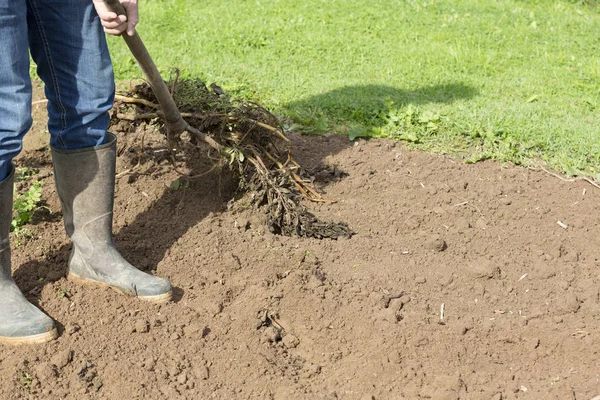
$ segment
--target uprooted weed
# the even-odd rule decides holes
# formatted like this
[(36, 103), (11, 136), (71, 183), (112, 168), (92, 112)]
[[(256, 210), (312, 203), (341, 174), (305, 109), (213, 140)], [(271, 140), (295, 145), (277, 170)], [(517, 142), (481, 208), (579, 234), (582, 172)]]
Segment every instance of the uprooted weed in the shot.
[[(207, 134), (223, 147), (223, 154), (213, 154), (209, 157), (218, 165), (228, 165), (239, 178), (240, 187), (255, 207), (265, 209), (267, 217), (267, 226), (272, 233), (290, 236), (325, 238), (349, 237), (354, 234), (345, 223), (322, 222), (299, 202), (304, 197), (317, 202), (326, 202), (303, 176), (302, 168), (293, 160), (291, 145), (278, 119), (266, 109), (254, 102), (232, 98), (214, 83), (208, 88), (201, 80), (189, 79), (169, 83), (176, 104), (184, 119), (193, 127)], [(161, 114), (156, 97), (148, 84), (142, 83), (127, 91), (125, 95), (117, 97), (113, 122), (158, 120), (158, 129), (162, 129)], [(170, 149), (177, 148), (182, 137), (169, 137)], [(192, 136), (191, 141), (197, 144)]]

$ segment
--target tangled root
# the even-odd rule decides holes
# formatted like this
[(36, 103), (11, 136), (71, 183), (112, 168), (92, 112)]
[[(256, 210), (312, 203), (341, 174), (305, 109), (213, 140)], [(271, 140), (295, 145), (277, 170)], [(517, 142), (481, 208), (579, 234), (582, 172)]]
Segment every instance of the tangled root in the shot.
[[(331, 202), (322, 198), (303, 175), (302, 168), (293, 160), (290, 140), (286, 136), (278, 118), (257, 103), (232, 98), (214, 83), (209, 86), (197, 79), (170, 82), (173, 97), (181, 114), (188, 124), (214, 139), (222, 148), (222, 153), (210, 158), (215, 162), (227, 165), (238, 177), (240, 186), (255, 207), (265, 211), (268, 229), (274, 234), (318, 238), (329, 238), (350, 237), (354, 234), (345, 223), (323, 222), (299, 203), (303, 197), (315, 202)], [(161, 120), (162, 115), (151, 87), (145, 82), (132, 88), (124, 95), (117, 96), (112, 122), (127, 121)], [(171, 148), (176, 148), (182, 137), (167, 137)]]

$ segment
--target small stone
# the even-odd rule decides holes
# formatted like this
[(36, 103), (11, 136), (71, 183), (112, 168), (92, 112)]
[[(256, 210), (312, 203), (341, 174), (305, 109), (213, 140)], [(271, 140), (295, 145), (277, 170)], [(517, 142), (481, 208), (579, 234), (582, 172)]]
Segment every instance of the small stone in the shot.
[(180, 339), (180, 335), (178, 333), (174, 333), (170, 335), (170, 339), (174, 341)]
[(144, 368), (148, 371), (153, 371), (156, 365), (156, 361), (152, 358), (151, 357), (147, 359), (146, 360), (144, 363)]
[(439, 283), (442, 287), (447, 286), (448, 286), (452, 283), (454, 279), (452, 275), (445, 275), (440, 278)]
[(502, 197), (500, 200), (500, 203), (507, 206), (512, 204), (512, 200), (510, 198), (506, 197)]
[(281, 339), (280, 332), (276, 329), (274, 327), (270, 326), (271, 327), (267, 327), (263, 333), (263, 335), (267, 340), (269, 342), (276, 342), (280, 340)]
[(206, 328), (202, 325), (198, 324), (192, 324), (185, 326), (183, 329), (184, 335), (187, 337), (193, 338), (197, 338), (201, 336), (204, 328)]
[(482, 259), (475, 261), (465, 267), (470, 276), (474, 278), (489, 279), (500, 276), (500, 268), (491, 261), (486, 259)]
[(563, 256), (563, 260), (567, 262), (577, 262), (579, 259), (579, 255), (576, 251), (572, 251)]
[(37, 376), (40, 380), (45, 381), (51, 378), (58, 376), (58, 372), (53, 364), (49, 362), (45, 362), (38, 364), (35, 368), (35, 372)]
[(198, 366), (194, 367), (193, 372), (197, 379), (206, 380), (208, 380), (210, 376), (210, 371), (208, 367), (204, 365), (200, 365), (202, 366)]
[(436, 252), (442, 252), (447, 249), (447, 244), (443, 238), (439, 236), (434, 236), (428, 240), (426, 244), (426, 247), (430, 250)]
[(426, 337), (419, 337), (421, 338), (416, 338), (413, 342), (413, 346), (418, 348), (421, 347), (425, 347), (429, 345), (429, 339)]
[(485, 219), (486, 218), (481, 217), (476, 221), (475, 226), (478, 228), (484, 230), (487, 228), (487, 223)]
[(427, 281), (425, 277), (421, 276), (415, 278), (415, 283), (420, 284), (425, 284)]
[(285, 347), (290, 348), (295, 348), (300, 344), (300, 340), (295, 336), (291, 334), (288, 334), (283, 337), (282, 342)]
[(305, 369), (303, 376), (304, 378), (308, 379), (320, 374), (322, 369), (321, 370), (321, 366), (314, 364), (309, 364)]
[(179, 375), (180, 371), (179, 367), (176, 365), (174, 364), (169, 367), (168, 367), (167, 371), (169, 375), (170, 376), (174, 377), (178, 375)]
[(246, 219), (239, 219), (234, 222), (234, 224), (237, 229), (245, 231), (246, 230), (250, 229), (251, 225), (250, 221)]
[(147, 333), (149, 330), (149, 325), (148, 321), (141, 319), (140, 319), (135, 322), (135, 331), (138, 333)]
[(77, 324), (70, 324), (66, 326), (65, 330), (68, 335), (72, 335), (80, 330), (82, 328)]
[(96, 391), (98, 391), (102, 388), (103, 384), (99, 377), (96, 376), (92, 381), (93, 386)]
[(73, 351), (69, 349), (67, 350), (61, 351), (55, 354), (51, 359), (51, 363), (60, 369), (64, 368), (66, 366), (72, 361), (73, 357)]
[(438, 215), (440, 215), (444, 214), (445, 210), (441, 207), (439, 206), (437, 206), (433, 208), (432, 211), (433, 212)]
[(177, 381), (178, 383), (182, 385), (184, 385), (187, 381), (187, 375), (186, 373), (182, 373), (178, 376)]
[(444, 239), (440, 236), (434, 236), (428, 240), (426, 245), (429, 250), (437, 252), (441, 252), (447, 249), (448, 245)]
[(34, 256), (37, 257), (42, 257), (44, 254), (43, 250), (40, 248), (39, 248), (34, 251)]
[(566, 312), (575, 313), (579, 310), (580, 306), (580, 303), (575, 294), (571, 293), (568, 293), (562, 300), (564, 309)]
[(470, 223), (464, 218), (458, 218), (455, 222), (454, 226), (457, 232), (460, 233), (461, 233), (467, 230), (472, 227), (471, 226)]
[(214, 316), (218, 315), (218, 314), (222, 313), (223, 309), (224, 309), (224, 305), (222, 301), (216, 301), (212, 302), (209, 302), (206, 306), (208, 312)]

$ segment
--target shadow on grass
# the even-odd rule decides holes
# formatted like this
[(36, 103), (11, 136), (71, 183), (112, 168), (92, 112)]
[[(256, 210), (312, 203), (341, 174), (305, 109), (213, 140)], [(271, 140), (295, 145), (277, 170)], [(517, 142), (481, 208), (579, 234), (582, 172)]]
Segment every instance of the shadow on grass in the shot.
[(368, 130), (384, 126), (387, 122), (387, 117), (390, 111), (404, 107), (410, 104), (415, 106), (432, 103), (449, 104), (457, 100), (473, 98), (479, 93), (477, 89), (463, 83), (448, 83), (444, 84), (427, 86), (407, 90), (395, 88), (390, 86), (369, 84), (343, 87), (324, 93), (289, 103), (285, 107), (289, 115), (298, 125), (298, 129), (307, 133), (322, 133), (338, 126), (356, 127)]

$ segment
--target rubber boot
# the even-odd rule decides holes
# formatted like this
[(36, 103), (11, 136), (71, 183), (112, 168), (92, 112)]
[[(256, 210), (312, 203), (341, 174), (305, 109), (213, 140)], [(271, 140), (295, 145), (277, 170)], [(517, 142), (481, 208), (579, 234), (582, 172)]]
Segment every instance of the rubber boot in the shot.
[(8, 177), (0, 183), (0, 343), (12, 344), (42, 343), (55, 339), (57, 335), (57, 330), (53, 321), (24, 297), (11, 276), (11, 259), (9, 237), (10, 225), (12, 218), (14, 167), (11, 166), (11, 171)]
[(70, 280), (110, 287), (120, 292), (154, 302), (163, 302), (172, 299), (172, 287), (168, 281), (140, 271), (125, 260), (115, 248), (113, 243), (112, 226), (116, 161), (116, 136), (107, 132), (107, 142), (102, 146), (66, 151), (52, 148), (52, 154), (56, 187), (61, 203), (66, 231), (73, 243), (68, 265), (69, 269), (68, 277)]

